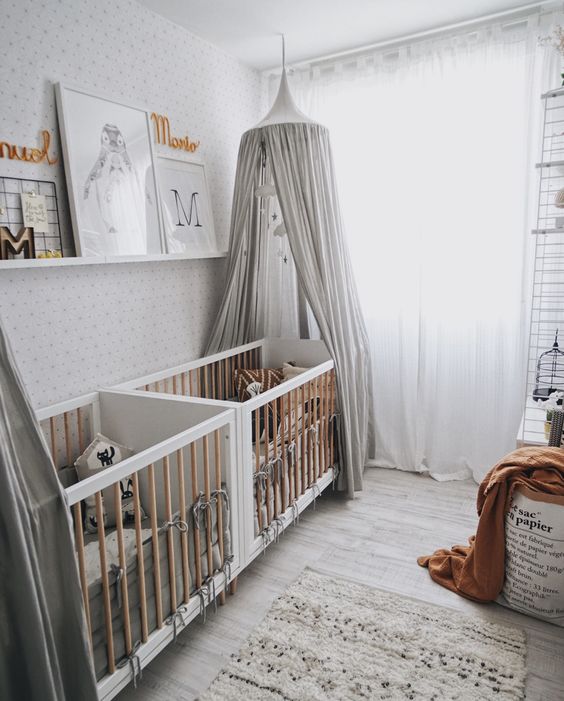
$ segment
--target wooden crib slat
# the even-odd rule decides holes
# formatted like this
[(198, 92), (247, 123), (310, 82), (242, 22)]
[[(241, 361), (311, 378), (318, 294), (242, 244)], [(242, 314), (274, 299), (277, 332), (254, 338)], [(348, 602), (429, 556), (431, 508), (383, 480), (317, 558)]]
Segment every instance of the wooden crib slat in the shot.
[(72, 455), (72, 438), (70, 426), (70, 419), (69, 412), (63, 412), (64, 426), (64, 436), (66, 452), (66, 466), (69, 467), (73, 464)]
[[(204, 465), (204, 490), (206, 502), (210, 503), (211, 499), (210, 457), (209, 454), (209, 435), (202, 436), (203, 461)], [(213, 572), (213, 557), (212, 546), (213, 542), (212, 535), (212, 518), (211, 509), (205, 509), (206, 540), (207, 573), (209, 578)]]
[(82, 594), (89, 637), (89, 645), (92, 652), (92, 632), (90, 608), (88, 592), (88, 583), (86, 575), (83, 528), (81, 502), (77, 502), (73, 507), (74, 514), (75, 536), (78, 563)]
[[(329, 408), (330, 417), (334, 416), (335, 406), (335, 375), (334, 370), (331, 370), (329, 374), (330, 386), (330, 410)], [(333, 421), (330, 427), (330, 438), (329, 442), (330, 450), (330, 465), (334, 468), (335, 448), (334, 443), (335, 433), (336, 427)]]
[(125, 648), (127, 656), (131, 653), (132, 647), (132, 640), (127, 579), (127, 563), (126, 559), (123, 532), (123, 524), (121, 516), (121, 494), (120, 483), (116, 482), (113, 486), (113, 493), (116, 518), (116, 531), (118, 548), (119, 564), (122, 571), (122, 575), (120, 584), (121, 590)]
[[(176, 581), (174, 547), (174, 535), (173, 530), (170, 526), (167, 530), (168, 567), (169, 573), (170, 599), (171, 603), (171, 613), (177, 610), (177, 604)], [(163, 456), (163, 482), (165, 502), (165, 516), (168, 523), (172, 523), (172, 504), (170, 482), (170, 463), (169, 456)]]
[[(176, 453), (178, 476), (179, 500), (180, 520), (188, 523), (186, 508), (185, 477), (184, 470), (184, 454), (181, 448)], [(188, 603), (190, 596), (189, 550), (188, 549), (188, 535), (186, 531), (182, 531), (180, 536), (181, 540), (182, 564), (183, 581), (184, 595), (183, 599), (184, 603)]]
[(279, 402), (280, 406), (280, 414), (281, 420), (280, 424), (281, 428), (281, 457), (282, 461), (281, 508), (283, 514), (286, 510), (288, 505), (287, 498), (287, 491), (289, 488), (287, 470), (287, 456), (286, 452), (287, 436), (287, 422), (286, 401), (287, 395), (282, 395)]
[[(254, 410), (255, 434), (255, 442), (254, 446), (255, 456), (255, 475), (260, 471), (260, 410), (258, 408)], [(256, 503), (258, 526), (260, 532), (263, 528), (262, 505), (262, 489), (259, 480), (255, 477), (255, 487)]]
[(186, 384), (186, 372), (181, 373), (181, 392), (182, 396), (186, 396), (187, 391)]
[[(197, 447), (194, 441), (190, 446), (191, 477), (192, 487), (192, 502), (195, 503), (199, 496), (198, 475), (198, 470)], [(200, 533), (198, 528), (193, 528), (193, 539), (195, 559), (195, 570), (196, 588), (199, 589), (202, 585), (201, 558)]]
[(311, 430), (313, 425), (313, 411), (312, 406), (313, 402), (312, 397), (312, 383), (311, 381), (307, 383), (307, 401), (308, 415), (307, 426), (307, 452), (308, 474), (308, 486), (311, 486), (315, 481), (314, 468), (313, 443)]
[(324, 404), (325, 400), (325, 373), (319, 377), (319, 395), (320, 393), (319, 402), (319, 450), (320, 472), (322, 476), (326, 471), (325, 452), (325, 408)]
[(202, 386), (201, 379), (202, 369), (200, 368), (196, 370), (196, 387), (197, 395), (198, 397), (202, 397)]
[(84, 442), (83, 427), (83, 423), (82, 408), (78, 407), (76, 411), (77, 426), (78, 442), (80, 454), (84, 452), (85, 447)]
[(325, 373), (326, 379), (326, 467), (327, 471), (331, 466), (330, 445), (330, 422), (331, 410), (330, 406), (331, 396), (331, 376), (330, 372)]
[(306, 450), (307, 439), (306, 410), (306, 393), (305, 386), (303, 385), (299, 387), (301, 398), (301, 422), (299, 434), (300, 442), (301, 464), (301, 494), (304, 494), (306, 489), (309, 485), (307, 473)]
[(297, 388), (292, 390), (293, 404), (293, 439), (295, 444), (294, 457), (294, 499), (297, 499), (301, 492), (299, 480), (300, 472), (300, 459), (299, 446), (298, 423), (299, 401), (299, 393)]
[(212, 398), (217, 399), (216, 388), (216, 378), (217, 366), (217, 362), (214, 362), (211, 367), (211, 394)]
[(189, 392), (190, 396), (194, 397), (194, 387), (193, 370), (189, 370)]
[[(264, 435), (265, 433), (264, 444), (265, 448), (264, 463), (265, 467), (269, 463), (270, 459), (270, 412), (269, 403), (263, 404), (264, 425)], [(265, 480), (266, 516), (267, 514), (267, 525), (270, 525), (272, 518), (272, 512), (270, 500), (270, 492), (271, 486), (270, 477), (267, 473)], [(260, 441), (259, 443), (259, 450), (260, 448)]]
[(232, 397), (236, 396), (235, 375), (234, 377), (235, 365), (234, 356), (228, 356), (229, 369), (229, 373), (231, 389), (231, 395)]
[[(272, 422), (273, 430), (272, 429), (273, 437), (272, 435), (273, 452), (272, 459), (276, 461), (278, 453), (278, 415), (277, 400), (274, 400), (271, 404), (271, 408), (273, 420)], [(279, 476), (279, 464), (275, 461), (274, 465), (273, 478), (274, 482), (273, 486), (274, 498), (274, 518), (279, 517), (280, 493), (280, 487), (278, 478)]]
[(138, 473), (136, 471), (132, 476), (133, 484), (134, 516), (136, 539), (137, 560), (141, 623), (141, 629), (142, 641), (146, 643), (148, 636), (148, 621), (145, 574), (141, 514)]
[(155, 480), (155, 474), (154, 465), (150, 464), (147, 468), (149, 485), (149, 493), (150, 519), (152, 535), (153, 571), (155, 594), (155, 604), (157, 624), (157, 628), (162, 628), (163, 624), (162, 592), (161, 583), (160, 560), (160, 551), (158, 537), (158, 529)]
[(50, 417), (49, 421), (50, 431), (50, 437), (51, 451), (52, 459), (56, 469), (58, 469), (57, 453), (56, 436), (56, 417)]
[[(215, 476), (215, 487), (218, 491), (217, 496), (217, 520), (218, 544), (221, 566), (224, 562), (224, 550), (223, 527), (223, 495), (218, 492), (222, 489), (221, 451), (221, 439), (220, 430), (214, 431), (214, 454)], [(222, 591), (219, 596), (219, 600), (221, 604), (225, 604), (225, 591)]]
[(172, 382), (173, 394), (176, 395), (178, 394), (177, 377), (175, 374), (172, 379)]
[(231, 383), (229, 373), (229, 367), (228, 363), (230, 358), (224, 358), (223, 361), (225, 380), (224, 386), (225, 394), (224, 398), (227, 399), (232, 396), (229, 389), (231, 387)]
[(203, 367), (204, 379), (204, 397), (209, 399), (210, 395), (209, 377), (212, 367), (211, 365), (207, 365)]
[(319, 454), (318, 450), (319, 438), (318, 429), (319, 431), (318, 420), (318, 412), (319, 390), (318, 377), (315, 377), (313, 381), (313, 414), (312, 425), (314, 429), (313, 433), (312, 446), (314, 469), (313, 467), (314, 477), (314, 482), (320, 477)]
[(224, 401), (225, 397), (223, 391), (223, 362), (221, 359), (217, 364), (217, 398)]
[(115, 670), (115, 659), (112, 620), (111, 604), (106, 551), (102, 496), (101, 492), (96, 492), (95, 496), (97, 527), (99, 550), (99, 556), (101, 572), (102, 588), (104, 607), (104, 614), (106, 634), (106, 645), (108, 665), (108, 670), (111, 675)]

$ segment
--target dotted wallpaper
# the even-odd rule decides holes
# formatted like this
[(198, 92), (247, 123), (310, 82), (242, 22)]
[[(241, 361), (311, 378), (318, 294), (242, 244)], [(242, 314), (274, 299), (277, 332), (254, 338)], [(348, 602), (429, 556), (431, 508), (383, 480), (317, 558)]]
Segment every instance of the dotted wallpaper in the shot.
[[(0, 175), (56, 181), (65, 256), (75, 254), (58, 131), (53, 83), (61, 81), (169, 116), (172, 133), (202, 142), (197, 154), (206, 165), (215, 225), (221, 248), (226, 248), (236, 159), (241, 134), (261, 118), (261, 80), (259, 74), (206, 42), (130, 0), (3, 0), (3, 48), (0, 69), (0, 141), (33, 147), (39, 143), (41, 129), (49, 129), (53, 138), (51, 150), (60, 160), (54, 167), (0, 158)], [(34, 405), (39, 407), (201, 355), (219, 302), (225, 260), (224, 259), (122, 264), (0, 271), (0, 314)]]

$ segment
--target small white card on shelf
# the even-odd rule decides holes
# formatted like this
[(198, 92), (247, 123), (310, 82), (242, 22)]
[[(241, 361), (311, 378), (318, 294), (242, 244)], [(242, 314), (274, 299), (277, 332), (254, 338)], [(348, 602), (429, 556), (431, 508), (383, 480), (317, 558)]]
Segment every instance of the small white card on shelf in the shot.
[(33, 228), (35, 232), (45, 233), (49, 233), (47, 205), (44, 195), (37, 195), (33, 193), (21, 193), (21, 201), (24, 226)]

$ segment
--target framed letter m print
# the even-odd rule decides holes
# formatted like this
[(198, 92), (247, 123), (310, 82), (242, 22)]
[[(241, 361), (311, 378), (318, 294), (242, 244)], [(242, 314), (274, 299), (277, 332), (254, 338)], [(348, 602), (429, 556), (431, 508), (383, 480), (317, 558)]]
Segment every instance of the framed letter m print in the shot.
[(191, 253), (194, 258), (220, 255), (216, 239), (205, 172), (203, 164), (164, 156), (158, 156), (158, 171), (167, 253)]

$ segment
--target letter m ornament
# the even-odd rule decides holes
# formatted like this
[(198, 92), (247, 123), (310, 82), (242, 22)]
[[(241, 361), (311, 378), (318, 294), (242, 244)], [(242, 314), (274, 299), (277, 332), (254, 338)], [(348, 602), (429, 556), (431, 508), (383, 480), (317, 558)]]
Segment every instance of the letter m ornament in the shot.
[(13, 236), (9, 229), (4, 226), (0, 226), (0, 260), (5, 260), (9, 259), (9, 252), (15, 256), (23, 252), (26, 259), (35, 257), (34, 233), (32, 227), (22, 227), (16, 236)]

